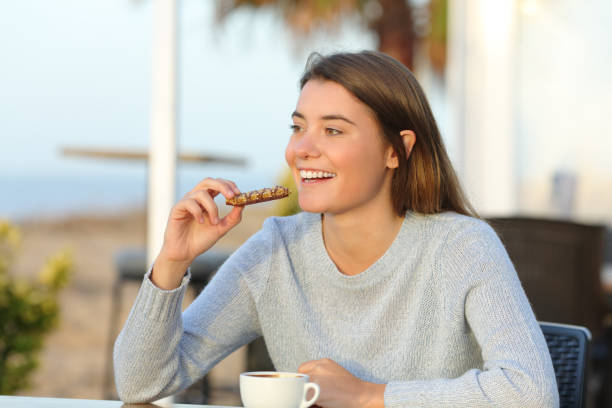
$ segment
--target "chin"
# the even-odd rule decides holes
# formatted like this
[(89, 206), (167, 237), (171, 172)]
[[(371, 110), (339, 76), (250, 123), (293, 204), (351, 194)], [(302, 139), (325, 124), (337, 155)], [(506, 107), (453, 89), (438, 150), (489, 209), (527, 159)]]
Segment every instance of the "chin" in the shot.
[(309, 199), (304, 198), (301, 196), (299, 196), (298, 201), (299, 205), (302, 210), (306, 212), (317, 213), (323, 213), (329, 210), (329, 206), (319, 200)]

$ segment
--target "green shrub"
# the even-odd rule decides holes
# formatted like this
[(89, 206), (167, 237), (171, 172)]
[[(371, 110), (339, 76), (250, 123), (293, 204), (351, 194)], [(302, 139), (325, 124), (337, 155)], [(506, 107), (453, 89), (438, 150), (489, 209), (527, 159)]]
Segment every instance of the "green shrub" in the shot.
[(297, 189), (291, 172), (288, 168), (282, 173), (279, 184), (289, 189), (290, 193), (289, 197), (278, 201), (275, 210), (275, 214), (281, 216), (286, 216), (295, 214), (301, 211), (298, 202), (298, 196)]
[(9, 274), (9, 268), (18, 249), (20, 241), (20, 231), (6, 221), (0, 220), (0, 395), (10, 395), (29, 386), (29, 377), (38, 364), (37, 356), (42, 347), (44, 336), (57, 324), (59, 316), (58, 291), (66, 285), (73, 268), (72, 257), (67, 251), (63, 251), (49, 258), (39, 274), (38, 280), (33, 282), (17, 279)]

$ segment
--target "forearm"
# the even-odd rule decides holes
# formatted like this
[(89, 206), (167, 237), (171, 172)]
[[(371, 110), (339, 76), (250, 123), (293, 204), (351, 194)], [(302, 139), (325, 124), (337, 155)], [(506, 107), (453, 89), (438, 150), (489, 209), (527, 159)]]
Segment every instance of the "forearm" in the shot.
[(172, 290), (178, 288), (181, 284), (187, 270), (190, 265), (188, 262), (178, 262), (167, 259), (163, 254), (160, 254), (155, 261), (150, 276), (151, 281), (159, 288), (165, 290)]
[(182, 336), (181, 306), (188, 279), (186, 276), (180, 287), (172, 291), (161, 291), (150, 282), (146, 278), (140, 290), (124, 327), (115, 344), (114, 360), (116, 383), (119, 396), (124, 402), (148, 402), (161, 397), (162, 390), (171, 393), (176, 389), (180, 388), (182, 384), (170, 384), (173, 378), (185, 378), (176, 374), (182, 365), (180, 356), (177, 350)]
[(410, 407), (431, 407), (476, 408), (480, 407), (553, 408), (558, 407), (558, 401), (555, 384), (540, 378), (531, 378), (524, 373), (509, 369), (496, 368), (491, 370), (485, 371), (474, 369), (457, 378), (401, 382), (392, 382), (387, 385), (385, 392), (385, 407), (393, 408)]
[[(166, 263), (160, 254), (154, 267), (153, 278), (147, 275), (123, 330), (116, 342), (114, 360), (119, 395), (125, 402), (141, 402), (150, 401), (160, 397), (162, 392), (167, 395), (187, 386), (209, 370), (224, 357), (261, 334), (255, 299), (258, 293), (253, 293), (241, 271), (250, 270), (254, 279), (266, 280), (268, 263), (254, 264), (255, 254), (272, 252), (260, 243), (270, 243), (270, 239), (261, 239), (256, 242), (252, 236), (251, 245), (245, 244), (218, 270), (211, 281), (185, 311), (181, 314), (181, 306), (189, 275), (185, 275), (186, 265), (178, 263)], [(173, 290), (161, 290), (165, 283), (157, 281), (156, 275), (163, 279), (170, 277), (169, 287)], [(252, 287), (261, 287), (255, 281)], [(177, 285), (176, 276), (181, 278)]]

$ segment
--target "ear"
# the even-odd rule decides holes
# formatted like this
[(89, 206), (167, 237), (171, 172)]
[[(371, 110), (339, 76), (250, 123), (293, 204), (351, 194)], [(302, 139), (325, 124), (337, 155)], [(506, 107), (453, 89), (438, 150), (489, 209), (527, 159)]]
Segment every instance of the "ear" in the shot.
[[(405, 149), (406, 153), (406, 158), (409, 157), (416, 141), (416, 135), (413, 131), (409, 130), (401, 130), (400, 135), (404, 144)], [(399, 166), (399, 162), (397, 154), (393, 148), (389, 145), (389, 150), (387, 158), (387, 168), (396, 168)]]

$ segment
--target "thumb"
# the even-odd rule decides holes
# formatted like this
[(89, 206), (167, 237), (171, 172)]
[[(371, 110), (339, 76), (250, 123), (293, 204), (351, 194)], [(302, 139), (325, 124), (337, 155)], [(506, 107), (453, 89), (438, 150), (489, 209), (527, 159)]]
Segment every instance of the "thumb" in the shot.
[(221, 219), (219, 224), (218, 224), (221, 228), (224, 234), (237, 225), (241, 220), (244, 207), (240, 206), (235, 206), (226, 216)]

